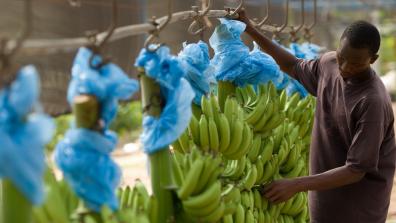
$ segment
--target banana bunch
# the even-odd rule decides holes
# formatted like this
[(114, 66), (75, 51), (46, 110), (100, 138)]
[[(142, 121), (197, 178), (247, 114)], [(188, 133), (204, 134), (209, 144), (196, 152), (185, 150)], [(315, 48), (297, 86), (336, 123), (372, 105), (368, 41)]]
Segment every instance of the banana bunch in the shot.
[[(236, 87), (234, 93), (223, 98), (223, 104), (219, 105), (217, 98), (213, 95), (201, 97), (201, 113), (199, 117), (192, 117), (188, 128), (174, 145), (172, 160), (174, 182), (178, 189), (177, 194), (180, 200), (181, 211), (176, 220), (178, 222), (286, 222), (307, 222), (308, 214), (306, 193), (300, 193), (289, 200), (277, 205), (269, 203), (260, 193), (259, 189), (262, 185), (278, 179), (302, 176), (308, 174), (308, 157), (310, 133), (312, 127), (315, 102), (312, 97), (301, 99), (297, 94), (287, 97), (285, 90), (278, 92), (272, 83), (258, 85), (255, 87), (248, 85), (242, 88)], [(233, 92), (232, 87), (228, 86), (226, 91)]]
[(230, 189), (225, 193), (229, 198), (225, 201), (223, 199), (222, 190), (223, 188), (222, 183), (219, 178), (223, 170), (221, 166), (222, 158), (219, 156), (213, 156), (210, 154), (203, 152), (196, 147), (193, 147), (190, 153), (184, 154), (174, 151), (172, 155), (172, 172), (174, 176), (177, 187), (177, 195), (181, 202), (183, 215), (179, 217), (185, 220), (190, 218), (189, 222), (199, 221), (200, 222), (218, 222), (223, 216), (225, 212), (230, 212), (229, 202), (234, 202), (235, 190)]
[(184, 153), (190, 152), (191, 148), (195, 145), (201, 150), (206, 153), (217, 154), (221, 153), (222, 155), (228, 159), (236, 160), (247, 154), (252, 144), (253, 132), (249, 125), (244, 120), (244, 111), (238, 104), (237, 100), (232, 97), (228, 97), (225, 102), (224, 108), (224, 112), (221, 112), (217, 99), (213, 94), (208, 97), (202, 96), (201, 105), (202, 113), (199, 119), (194, 116), (192, 117), (187, 130), (185, 131), (173, 145), (174, 150)]
[(314, 97), (310, 96), (300, 100), (300, 97), (298, 93), (294, 93), (287, 102), (284, 110), (288, 119), (293, 122), (300, 127), (298, 133), (299, 137), (303, 139), (308, 145), (310, 142), (310, 136), (312, 128), (313, 122), (313, 117), (314, 111), (316, 104)]
[[(124, 188), (118, 188), (117, 193), (117, 198), (118, 196), (120, 206), (118, 211), (114, 214), (116, 219), (119, 220), (115, 222), (131, 222), (135, 221), (144, 222), (157, 222), (158, 212), (158, 202), (155, 196), (149, 194), (144, 184), (137, 178), (133, 187), (128, 186)], [(104, 215), (103, 212), (106, 212), (106, 209), (102, 209), (102, 216)]]
[(252, 126), (254, 131), (261, 133), (266, 133), (279, 126), (284, 120), (286, 116), (284, 109), (287, 98), (286, 92), (284, 89), (279, 95), (275, 87), (271, 82), (267, 84), (261, 84), (257, 86), (257, 93), (255, 96), (251, 96), (255, 93), (252, 86), (249, 85), (244, 88), (237, 88), (237, 96), (239, 91), (245, 97), (241, 96), (240, 103), (244, 106), (244, 110), (247, 114), (245, 116), (245, 122)]
[(42, 206), (36, 207), (33, 210), (33, 222), (38, 223), (50, 223), (54, 222), (65, 223), (69, 223), (71, 220), (71, 216), (77, 208), (79, 200), (65, 180), (57, 181), (52, 171), (49, 170), (45, 176), (45, 185), (46, 199)]

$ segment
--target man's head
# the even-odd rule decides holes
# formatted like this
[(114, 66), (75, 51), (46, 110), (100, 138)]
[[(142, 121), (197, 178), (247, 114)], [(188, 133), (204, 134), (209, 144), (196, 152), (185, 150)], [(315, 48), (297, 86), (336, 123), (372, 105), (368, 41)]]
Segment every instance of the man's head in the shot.
[(364, 21), (358, 21), (349, 25), (344, 31), (342, 35), (340, 40), (340, 44), (337, 50), (337, 59), (339, 66), (340, 72), (343, 77), (350, 77), (369, 69), (370, 65), (374, 63), (378, 57), (378, 52), (380, 45), (380, 35), (376, 27), (369, 23)]

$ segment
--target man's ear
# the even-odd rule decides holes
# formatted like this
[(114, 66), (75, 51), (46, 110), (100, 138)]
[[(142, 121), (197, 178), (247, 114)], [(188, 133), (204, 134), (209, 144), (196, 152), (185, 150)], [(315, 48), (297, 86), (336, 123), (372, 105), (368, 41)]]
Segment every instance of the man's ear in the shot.
[(377, 54), (375, 54), (375, 55), (371, 57), (370, 62), (370, 64), (372, 64), (378, 59), (379, 55)]

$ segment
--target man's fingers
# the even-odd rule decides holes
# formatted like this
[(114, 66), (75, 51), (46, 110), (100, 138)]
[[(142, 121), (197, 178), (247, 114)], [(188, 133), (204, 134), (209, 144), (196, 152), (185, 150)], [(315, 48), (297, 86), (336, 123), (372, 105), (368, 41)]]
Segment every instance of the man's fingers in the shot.
[(278, 193), (277, 192), (276, 188), (272, 187), (268, 188), (267, 191), (266, 189), (264, 193), (265, 197), (270, 198), (268, 197), (272, 197), (274, 194)]

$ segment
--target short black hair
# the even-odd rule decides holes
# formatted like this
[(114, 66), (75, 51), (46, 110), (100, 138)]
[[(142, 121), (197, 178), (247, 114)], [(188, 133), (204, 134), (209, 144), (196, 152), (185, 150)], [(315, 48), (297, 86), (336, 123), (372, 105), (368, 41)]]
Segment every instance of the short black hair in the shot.
[(376, 55), (378, 51), (380, 46), (381, 39), (380, 34), (378, 30), (375, 26), (368, 22), (362, 20), (351, 23), (346, 29), (345, 29), (341, 37), (341, 39), (347, 38), (351, 47), (359, 49), (364, 48), (370, 49), (369, 50), (372, 55)]

